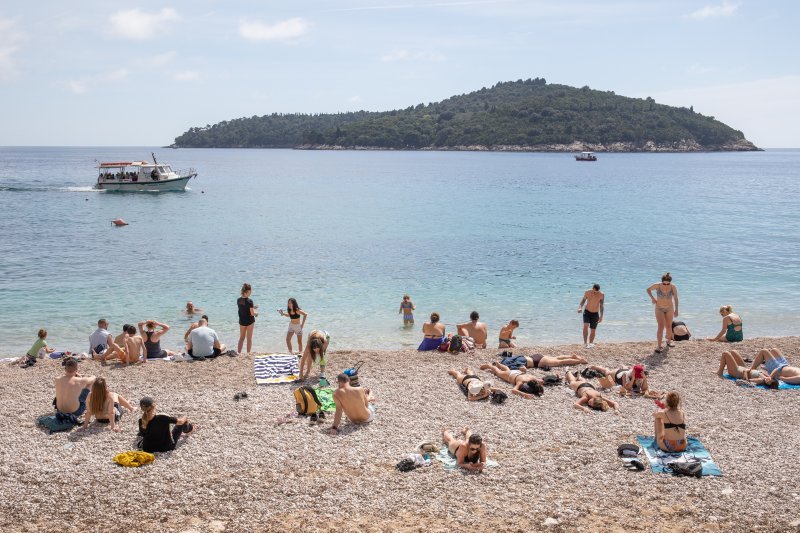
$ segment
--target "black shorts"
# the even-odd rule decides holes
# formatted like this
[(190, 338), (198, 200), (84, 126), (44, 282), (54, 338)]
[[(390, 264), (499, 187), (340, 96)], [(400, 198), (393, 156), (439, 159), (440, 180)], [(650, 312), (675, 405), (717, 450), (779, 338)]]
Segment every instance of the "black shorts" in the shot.
[(598, 322), (600, 317), (599, 312), (591, 312), (584, 309), (583, 316), (583, 324), (589, 324), (591, 329), (597, 329)]

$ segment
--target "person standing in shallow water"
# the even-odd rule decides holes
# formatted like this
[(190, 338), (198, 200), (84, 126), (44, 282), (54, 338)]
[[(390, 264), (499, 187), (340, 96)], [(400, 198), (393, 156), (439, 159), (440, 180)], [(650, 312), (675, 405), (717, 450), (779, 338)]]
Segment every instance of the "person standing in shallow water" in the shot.
[(237, 300), (238, 313), (240, 330), (240, 334), (237, 352), (242, 353), (242, 349), (246, 338), (247, 344), (247, 353), (251, 352), (252, 348), (252, 337), (254, 328), (255, 318), (257, 315), (257, 307), (250, 298), (252, 291), (251, 284), (244, 283), (241, 290), (241, 295)]
[(404, 326), (408, 327), (414, 325), (414, 319), (413, 312), (416, 308), (413, 302), (408, 294), (403, 296), (398, 314), (403, 314), (403, 318)]
[[(658, 344), (655, 353), (661, 353), (663, 349), (662, 345), (664, 334), (666, 334), (667, 346), (674, 347), (672, 327), (673, 318), (679, 317), (678, 304), (678, 294), (677, 287), (673, 285), (671, 276), (668, 271), (662, 277), (661, 283), (655, 284), (649, 287), (646, 291), (654, 306), (658, 326), (657, 331), (657, 340)], [(656, 297), (653, 297), (653, 291), (656, 291)]]
[(593, 347), (597, 325), (602, 322), (604, 310), (604, 293), (600, 292), (600, 284), (594, 284), (592, 288), (584, 293), (583, 297), (579, 304), (578, 313), (583, 313), (583, 343), (587, 349)]

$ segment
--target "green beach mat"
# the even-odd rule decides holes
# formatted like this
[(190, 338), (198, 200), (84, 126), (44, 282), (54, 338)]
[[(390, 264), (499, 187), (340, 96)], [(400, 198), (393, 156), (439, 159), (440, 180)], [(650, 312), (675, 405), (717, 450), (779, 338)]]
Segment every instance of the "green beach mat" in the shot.
[(327, 412), (334, 412), (336, 408), (335, 403), (333, 400), (333, 389), (330, 388), (314, 387), (313, 391), (314, 390), (318, 398), (321, 403), (321, 410)]

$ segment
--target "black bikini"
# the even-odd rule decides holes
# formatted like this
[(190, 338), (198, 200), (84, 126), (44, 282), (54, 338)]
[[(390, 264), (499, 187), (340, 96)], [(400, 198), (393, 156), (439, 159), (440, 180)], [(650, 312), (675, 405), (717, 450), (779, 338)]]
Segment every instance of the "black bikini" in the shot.
[(587, 387), (593, 389), (591, 390), (596, 390), (594, 386), (591, 383), (585, 382), (577, 386), (575, 392), (576, 396), (581, 396), (580, 392), (581, 390), (582, 389)]

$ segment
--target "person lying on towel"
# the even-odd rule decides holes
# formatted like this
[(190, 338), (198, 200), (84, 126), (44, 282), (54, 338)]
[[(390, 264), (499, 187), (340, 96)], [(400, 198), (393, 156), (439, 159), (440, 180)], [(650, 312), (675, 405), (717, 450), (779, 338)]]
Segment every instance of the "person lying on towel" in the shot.
[(575, 355), (571, 355), (547, 356), (539, 354), (533, 354), (530, 356), (524, 356), (526, 360), (526, 367), (534, 369), (540, 368), (546, 371), (552, 367), (569, 366), (581, 364), (585, 364), (589, 361), (582, 357)]
[[(601, 373), (614, 382), (612, 384), (620, 386), (619, 395), (636, 394), (644, 395), (650, 397), (658, 397), (664, 394), (655, 392), (651, 395), (647, 376), (645, 373), (645, 368), (643, 364), (636, 364), (632, 368), (623, 366), (614, 370), (598, 365), (591, 365), (589, 368)], [(600, 385), (605, 385), (602, 381)]]
[(362, 387), (351, 387), (349, 375), (342, 373), (337, 376), (338, 389), (333, 393), (333, 398), (336, 408), (333, 424), (330, 430), (330, 435), (338, 435), (343, 413), (351, 423), (358, 424), (364, 424), (373, 421), (375, 416), (375, 407), (373, 403), (374, 400), (370, 390)]
[(800, 385), (800, 368), (791, 365), (778, 349), (763, 349), (758, 353), (751, 366), (751, 369), (756, 369), (763, 363), (764, 367), (769, 375), (770, 380), (765, 380), (764, 384), (772, 388), (777, 388), (779, 379), (789, 384), (796, 385)]
[(720, 363), (717, 373), (720, 376), (727, 372), (730, 376), (747, 382), (753, 384), (764, 384), (768, 381), (772, 381), (769, 374), (759, 369), (750, 369), (738, 351), (734, 350), (726, 351), (721, 354)]
[(500, 391), (498, 389), (491, 387), (491, 383), (482, 381), (469, 367), (465, 367), (461, 373), (454, 368), (448, 369), (448, 374), (455, 379), (461, 390), (466, 396), (468, 401), (476, 401), (486, 399), (494, 392)]
[(487, 451), (486, 446), (480, 435), (472, 433), (470, 429), (466, 427), (462, 428), (460, 434), (462, 438), (457, 438), (453, 436), (449, 429), (445, 427), (442, 433), (443, 442), (447, 445), (449, 454), (456, 459), (457, 466), (466, 470), (480, 473), (482, 472), (486, 462)]
[(422, 330), (424, 335), (424, 337), (418, 348), (418, 351), (428, 351), (435, 350), (446, 340), (445, 333), (445, 325), (440, 322), (440, 317), (438, 313), (435, 312), (430, 315), (430, 322), (423, 324)]
[(480, 369), (485, 370), (490, 372), (500, 379), (508, 383), (513, 385), (512, 393), (527, 399), (531, 399), (542, 395), (544, 391), (544, 381), (536, 376), (526, 373), (526, 368), (512, 370), (500, 363), (494, 362), (490, 364), (481, 365)]
[(574, 404), (575, 407), (585, 412), (589, 413), (592, 409), (605, 412), (611, 407), (615, 414), (620, 414), (619, 407), (615, 401), (605, 397), (590, 383), (577, 373), (566, 372), (566, 381), (579, 399)]

